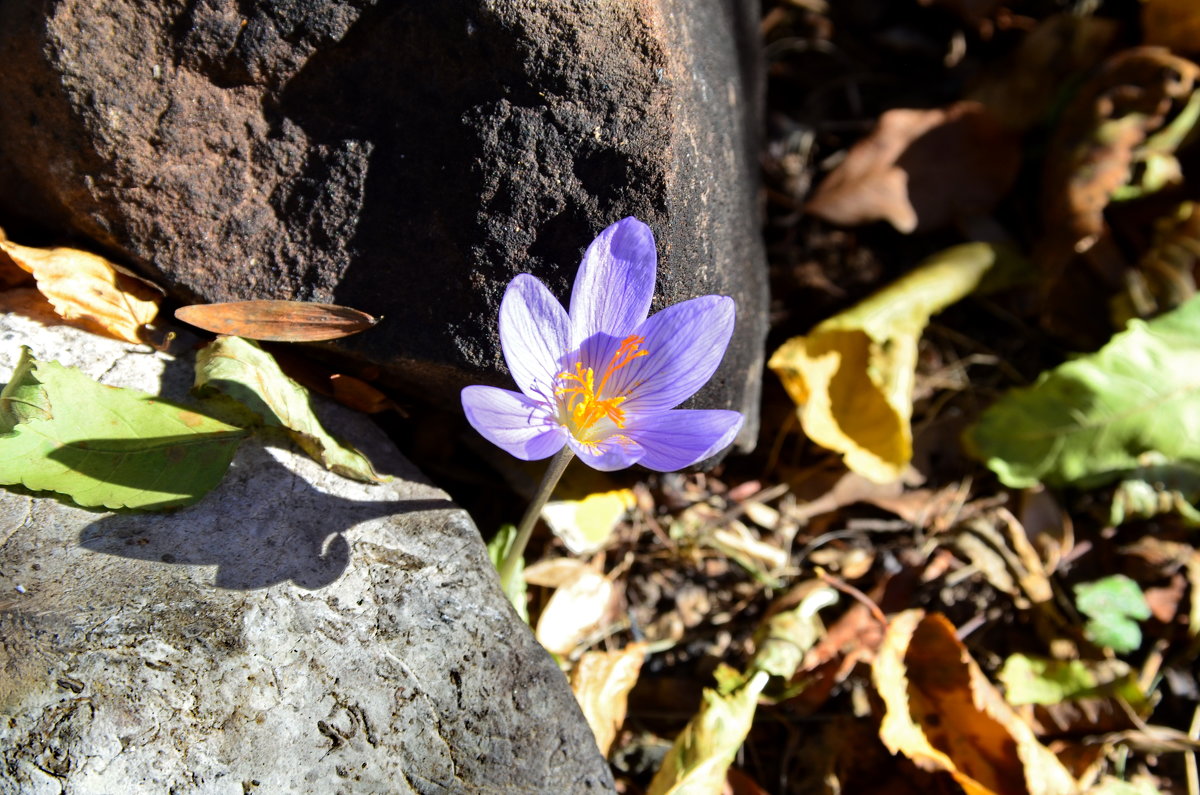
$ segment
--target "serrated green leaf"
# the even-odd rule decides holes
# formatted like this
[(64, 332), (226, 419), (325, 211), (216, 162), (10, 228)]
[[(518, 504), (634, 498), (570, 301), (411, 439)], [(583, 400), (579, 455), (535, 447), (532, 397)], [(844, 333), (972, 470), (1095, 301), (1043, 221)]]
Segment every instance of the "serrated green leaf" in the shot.
[(199, 395), (209, 398), (224, 395), (250, 410), (265, 425), (284, 428), (298, 445), (311, 457), (339, 475), (365, 482), (386, 482), (392, 478), (377, 474), (369, 460), (360, 452), (330, 435), (319, 422), (311, 406), (307, 390), (284, 374), (273, 357), (252, 341), (237, 337), (220, 337), (203, 349), (197, 355), (195, 390)]
[(1092, 487), (1116, 480), (1138, 470), (1145, 462), (1200, 462), (1200, 295), (1167, 314), (1148, 322), (1135, 320), (1096, 354), (1081, 357), (1042, 375), (1031, 388), (1013, 390), (988, 409), (965, 437), (969, 449), (992, 469), (1008, 487), (1024, 488), (1040, 482), (1053, 486)]
[(18, 423), (31, 419), (48, 419), (50, 414), (44, 390), (31, 372), (32, 366), (36, 363), (28, 346), (22, 346), (21, 354), (8, 383), (0, 395), (0, 433), (10, 433)]
[(1090, 641), (1122, 653), (1133, 651), (1141, 645), (1141, 631), (1136, 621), (1148, 619), (1151, 614), (1142, 592), (1136, 582), (1123, 575), (1113, 575), (1090, 583), (1082, 583), (1075, 586), (1076, 602), (1077, 609), (1091, 619), (1085, 626), (1085, 633)]
[(40, 362), (25, 353), (4, 394), (24, 407), (13, 413), (26, 417), (0, 438), (0, 483), (65, 494), (80, 506), (158, 510), (187, 505), (198, 500), (221, 480), (245, 431), (179, 405), (139, 391), (103, 386), (79, 371), (53, 362)]

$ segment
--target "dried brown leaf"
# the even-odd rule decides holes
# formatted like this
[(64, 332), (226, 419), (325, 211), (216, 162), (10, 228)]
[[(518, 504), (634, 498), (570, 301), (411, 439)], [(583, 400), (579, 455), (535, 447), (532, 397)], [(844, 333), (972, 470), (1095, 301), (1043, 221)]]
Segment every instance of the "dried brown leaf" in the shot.
[(385, 393), (363, 380), (346, 374), (334, 374), (329, 377), (329, 381), (334, 399), (341, 404), (358, 411), (369, 414), (379, 413), (396, 408), (395, 404)]
[(246, 301), (192, 305), (176, 310), (175, 315), (177, 319), (213, 333), (264, 341), (309, 342), (337, 339), (365, 331), (378, 323), (379, 319), (358, 310), (343, 306), (295, 301), (271, 300)]
[(23, 270), (33, 275), (38, 289), (46, 298), (60, 317), (69, 324), (97, 333), (134, 343), (142, 342), (140, 328), (154, 320), (158, 310), (159, 293), (145, 281), (124, 272), (108, 260), (92, 253), (70, 248), (41, 249), (22, 246), (7, 240), (0, 240), (0, 249)]
[(880, 737), (892, 753), (902, 753), (924, 768), (949, 772), (969, 795), (1066, 795), (1078, 791), (1077, 782), (1049, 749), (1039, 743), (1032, 730), (987, 679), (956, 636), (954, 627), (942, 616), (911, 609), (893, 617), (873, 667), (873, 682), (887, 709), (880, 728)]
[[(1105, 316), (1093, 310), (1096, 302), (1104, 302), (1122, 286), (1128, 262), (1113, 239), (1104, 215), (1112, 199), (1123, 191), (1151, 192), (1179, 178), (1168, 173), (1179, 168), (1172, 152), (1186, 132), (1200, 89), (1200, 66), (1158, 47), (1141, 47), (1120, 52), (1107, 60), (1077, 93), (1065, 109), (1048, 147), (1043, 184), (1043, 224), (1046, 230), (1033, 255), (1044, 275), (1047, 307), (1043, 321), (1047, 327), (1080, 345), (1089, 345), (1109, 334)], [(1134, 185), (1138, 174), (1153, 175), (1142, 180), (1146, 185)]]
[(1121, 329), (1130, 318), (1148, 318), (1176, 308), (1195, 294), (1200, 276), (1200, 204), (1188, 201), (1181, 204), (1172, 211), (1156, 221), (1151, 246), (1140, 259), (1136, 268), (1126, 271), (1124, 289), (1113, 298), (1111, 308), (1114, 327)]
[(870, 135), (852, 148), (843, 162), (821, 183), (805, 208), (828, 221), (851, 226), (885, 219), (902, 233), (939, 228), (956, 220), (986, 214), (1011, 187), (1021, 158), (1017, 139), (998, 124), (978, 102), (960, 102), (943, 109), (898, 109), (885, 112)]
[(625, 718), (629, 693), (637, 682), (646, 653), (647, 643), (635, 642), (618, 651), (590, 651), (583, 654), (572, 670), (570, 680), (572, 690), (592, 730), (601, 753), (606, 756)]
[(585, 639), (601, 626), (615, 595), (615, 589), (611, 580), (587, 568), (578, 572), (554, 592), (538, 620), (535, 635), (544, 648), (556, 654), (567, 656)]

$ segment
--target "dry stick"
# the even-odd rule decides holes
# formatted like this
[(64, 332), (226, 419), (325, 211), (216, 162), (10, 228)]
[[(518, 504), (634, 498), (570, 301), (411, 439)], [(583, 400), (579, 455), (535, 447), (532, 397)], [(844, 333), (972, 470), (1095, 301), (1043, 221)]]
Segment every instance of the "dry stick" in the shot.
[(562, 449), (552, 458), (535, 495), (519, 525), (516, 536), (500, 567), (500, 580), (505, 593), (509, 593), (509, 586), (515, 574), (517, 562), (521, 560), (530, 537), (542, 510), (574, 454), (570, 446), (564, 445)]

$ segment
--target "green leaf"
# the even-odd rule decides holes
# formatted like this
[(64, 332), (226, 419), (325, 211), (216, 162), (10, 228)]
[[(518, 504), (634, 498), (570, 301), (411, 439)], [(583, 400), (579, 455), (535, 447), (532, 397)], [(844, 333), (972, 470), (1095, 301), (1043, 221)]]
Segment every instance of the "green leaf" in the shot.
[(1144, 707), (1147, 701), (1138, 684), (1136, 677), (1127, 664), (1119, 660), (1088, 661), (1080, 660), (1059, 660), (1014, 653), (1007, 658), (997, 677), (1004, 686), (1006, 701), (1015, 706), (1030, 704), (1049, 705), (1089, 698), (1120, 698), (1137, 710)]
[(221, 480), (245, 431), (179, 405), (139, 391), (103, 386), (75, 369), (33, 359), (27, 348), (0, 400), (10, 419), (20, 420), (0, 438), (0, 484), (60, 492), (84, 507), (130, 508), (156, 511), (196, 502)]
[(1149, 462), (1200, 462), (1200, 299), (1198, 295), (1177, 309), (1147, 323), (1134, 319), (1098, 353), (1084, 356), (1043, 374), (1032, 387), (1012, 391), (987, 410), (965, 438), (968, 448), (991, 468), (1008, 487), (1023, 488), (1040, 482), (1053, 486), (1075, 485), (1086, 489), (1128, 476)]
[(0, 433), (10, 433), (18, 423), (31, 419), (50, 419), (50, 411), (44, 390), (30, 371), (36, 363), (28, 346), (22, 346), (20, 357), (8, 384), (0, 394)]
[[(200, 351), (197, 357), (195, 391), (203, 397), (218, 400), (222, 397), (232, 400), (249, 410), (264, 425), (283, 428), (307, 454), (337, 474), (364, 482), (386, 482), (392, 478), (377, 474), (369, 460), (360, 452), (336, 439), (323, 428), (312, 409), (307, 390), (284, 374), (273, 357), (252, 341), (237, 337), (220, 337)], [(231, 410), (227, 401), (224, 409)]]
[[(524, 563), (523, 558), (517, 561), (511, 582), (501, 581), (501, 587), (507, 597), (523, 620), (528, 624), (530, 620), (527, 602), (527, 586), (523, 575)], [(517, 528), (511, 524), (504, 524), (487, 545), (488, 556), (497, 570), (502, 570), (502, 565), (510, 553), (517, 534)]]
[(1113, 575), (1090, 583), (1082, 583), (1075, 586), (1076, 604), (1079, 611), (1091, 619), (1085, 627), (1085, 635), (1093, 642), (1121, 653), (1133, 651), (1141, 645), (1141, 632), (1136, 621), (1148, 619), (1151, 614), (1142, 592), (1136, 582), (1123, 575)]

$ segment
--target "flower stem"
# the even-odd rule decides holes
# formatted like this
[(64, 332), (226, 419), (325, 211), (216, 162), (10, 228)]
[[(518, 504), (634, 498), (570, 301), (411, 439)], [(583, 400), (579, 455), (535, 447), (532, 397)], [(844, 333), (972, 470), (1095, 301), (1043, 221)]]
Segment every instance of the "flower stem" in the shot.
[(506, 594), (510, 593), (509, 586), (514, 577), (518, 563), (523, 557), (524, 551), (543, 507), (549, 498), (574, 454), (569, 445), (564, 445), (562, 449), (552, 458), (535, 495), (519, 525), (516, 536), (499, 569), (501, 585)]

